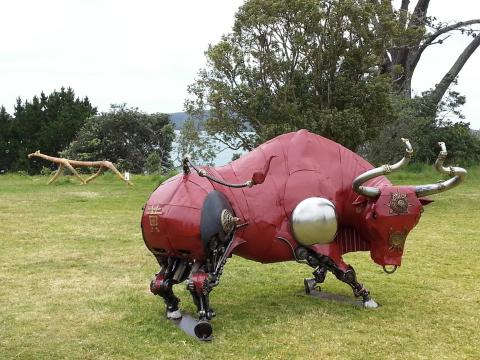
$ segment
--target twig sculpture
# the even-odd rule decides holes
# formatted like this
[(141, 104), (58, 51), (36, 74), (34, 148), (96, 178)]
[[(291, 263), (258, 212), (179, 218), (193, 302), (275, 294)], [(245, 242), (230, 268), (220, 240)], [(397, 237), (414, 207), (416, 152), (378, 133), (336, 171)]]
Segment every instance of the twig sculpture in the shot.
[[(47, 185), (51, 184), (52, 182), (56, 181), (61, 174), (64, 168), (68, 169), (80, 180), (82, 184), (87, 184), (99, 176), (103, 172), (105, 168), (109, 169), (113, 172), (122, 180), (129, 185), (133, 185), (130, 181), (125, 179), (124, 177), (110, 161), (80, 161), (54, 157), (43, 154), (38, 149), (37, 151), (28, 155), (28, 158), (34, 157), (38, 157), (51, 162), (59, 165), (58, 169), (52, 178), (48, 181)], [(91, 167), (98, 168), (98, 171), (94, 174), (86, 179), (85, 179), (76, 171), (74, 167)]]

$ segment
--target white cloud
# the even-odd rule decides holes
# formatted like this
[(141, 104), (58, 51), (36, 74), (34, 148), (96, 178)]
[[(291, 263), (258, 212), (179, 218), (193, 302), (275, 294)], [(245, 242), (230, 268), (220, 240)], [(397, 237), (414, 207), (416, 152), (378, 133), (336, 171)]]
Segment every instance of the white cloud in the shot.
[(35, 1), (20, 0), (13, 2), (2, 2), (0, 6), (2, 42), (0, 48), (0, 104), (4, 104), (11, 112), (16, 97), (29, 98), (43, 90), (47, 93), (62, 86), (71, 86), (79, 96), (87, 95), (102, 110), (106, 110), (111, 103), (125, 102), (149, 112), (170, 112), (182, 110), (187, 85), (193, 81), (197, 72), (204, 63), (204, 53), (209, 43), (216, 43), (222, 34), (230, 31), (235, 12), (243, 1), (144, 1)]

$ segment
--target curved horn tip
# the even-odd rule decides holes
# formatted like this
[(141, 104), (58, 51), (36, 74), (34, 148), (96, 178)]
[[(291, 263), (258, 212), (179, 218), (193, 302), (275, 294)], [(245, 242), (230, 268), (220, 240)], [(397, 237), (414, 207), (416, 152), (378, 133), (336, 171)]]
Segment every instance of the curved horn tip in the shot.
[(447, 152), (446, 146), (445, 142), (438, 142), (438, 144), (441, 148), (442, 153), (443, 152)]
[(400, 139), (405, 143), (406, 147), (405, 151), (406, 151), (407, 154), (406, 155), (407, 157), (411, 157), (413, 154), (413, 149), (411, 144), (409, 140), (410, 139), (402, 138)]
[(411, 143), (410, 143), (409, 139), (405, 138), (401, 138), (401, 139), (405, 144), (406, 145), (408, 150), (411, 151), (412, 149)]

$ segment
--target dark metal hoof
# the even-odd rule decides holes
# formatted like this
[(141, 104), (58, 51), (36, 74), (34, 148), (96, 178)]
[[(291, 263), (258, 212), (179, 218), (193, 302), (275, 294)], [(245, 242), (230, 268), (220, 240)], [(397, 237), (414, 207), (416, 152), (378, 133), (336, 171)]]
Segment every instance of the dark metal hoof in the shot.
[(209, 341), (213, 340), (212, 333), (212, 328), (208, 321), (204, 320), (198, 320), (190, 315), (186, 313), (179, 319), (172, 319), (171, 321), (175, 324), (181, 329), (188, 335), (196, 338), (201, 341)]
[(211, 324), (207, 321), (199, 321), (196, 325), (194, 329), (195, 335), (201, 340), (209, 340), (213, 330)]
[(304, 282), (305, 292), (306, 294), (310, 294), (312, 290), (314, 290), (317, 284), (317, 281), (313, 278), (304, 278)]

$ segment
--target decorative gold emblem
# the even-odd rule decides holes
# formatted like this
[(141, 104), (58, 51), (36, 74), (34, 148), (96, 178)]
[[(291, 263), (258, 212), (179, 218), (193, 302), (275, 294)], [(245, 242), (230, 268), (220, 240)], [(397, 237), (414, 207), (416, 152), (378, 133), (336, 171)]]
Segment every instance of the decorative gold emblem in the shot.
[(408, 213), (408, 207), (411, 206), (408, 201), (407, 196), (406, 194), (396, 193), (392, 193), (390, 194), (391, 196), (390, 201), (387, 205), (390, 209), (390, 214), (404, 214)]
[(145, 210), (145, 214), (148, 215), (162, 215), (163, 213), (163, 208), (159, 205), (148, 205)]
[(392, 228), (391, 230), (389, 240), (389, 249), (392, 251), (403, 251), (404, 246), (406, 239), (408, 233), (406, 229), (403, 231), (399, 231), (393, 232)]
[(152, 233), (157, 232), (157, 233), (160, 232), (159, 227), (158, 220), (158, 216), (156, 215), (148, 215), (150, 227), (151, 227), (151, 231)]
[(151, 230), (152, 233), (158, 233), (160, 232), (159, 228), (158, 215), (163, 215), (163, 209), (160, 205), (156, 204), (151, 204), (153, 205), (147, 205), (145, 209), (145, 213), (148, 217)]
[(226, 209), (223, 209), (221, 215), (221, 222), (223, 230), (227, 233), (228, 233), (232, 232), (235, 228), (236, 224), (240, 221), (240, 219), (234, 216), (231, 212)]

